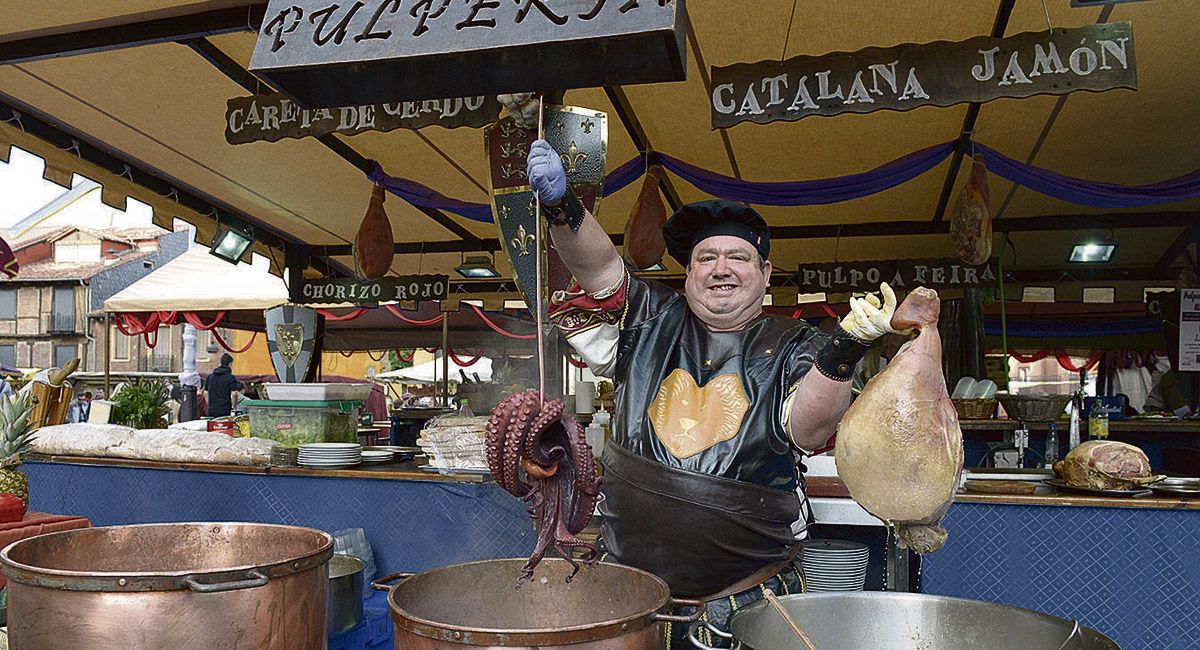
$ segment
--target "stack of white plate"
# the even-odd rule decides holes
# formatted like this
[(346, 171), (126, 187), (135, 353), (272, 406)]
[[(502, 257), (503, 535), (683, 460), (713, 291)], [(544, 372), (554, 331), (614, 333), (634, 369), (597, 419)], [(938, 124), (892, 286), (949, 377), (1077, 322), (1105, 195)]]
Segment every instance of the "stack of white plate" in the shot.
[(310, 443), (299, 445), (298, 460), (300, 466), (307, 467), (329, 469), (345, 467), (359, 464), (362, 460), (362, 446), (356, 443)]
[(390, 462), (394, 457), (394, 452), (387, 450), (363, 450), (361, 453), (361, 460), (365, 463), (379, 463)]
[(869, 549), (865, 544), (849, 541), (826, 539), (814, 539), (803, 542), (802, 564), (809, 592), (854, 591), (861, 591), (865, 583), (869, 554)]

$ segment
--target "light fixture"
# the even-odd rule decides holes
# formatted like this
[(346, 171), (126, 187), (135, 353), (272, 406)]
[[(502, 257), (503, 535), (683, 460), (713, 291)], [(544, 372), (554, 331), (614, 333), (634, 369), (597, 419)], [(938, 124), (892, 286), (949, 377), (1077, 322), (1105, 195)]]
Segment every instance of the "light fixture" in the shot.
[(501, 277), (494, 267), (491, 257), (481, 255), (479, 256), (468, 256), (459, 266), (454, 269), (458, 274), (466, 278), (481, 279)]
[(1091, 241), (1076, 244), (1072, 249), (1070, 256), (1069, 261), (1075, 263), (1105, 263), (1109, 262), (1116, 248), (1116, 244), (1109, 241)]
[(211, 254), (233, 264), (238, 264), (254, 242), (254, 237), (249, 233), (238, 228), (227, 225), (221, 225), (218, 229), (210, 249)]

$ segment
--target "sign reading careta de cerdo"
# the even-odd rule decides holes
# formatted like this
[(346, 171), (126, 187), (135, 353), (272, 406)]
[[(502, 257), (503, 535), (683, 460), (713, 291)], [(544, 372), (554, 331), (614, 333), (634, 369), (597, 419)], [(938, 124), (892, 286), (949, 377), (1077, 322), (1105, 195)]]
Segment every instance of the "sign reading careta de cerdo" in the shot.
[(816, 293), (845, 293), (877, 291), (881, 283), (885, 282), (898, 291), (909, 291), (920, 286), (936, 289), (951, 289), (984, 288), (994, 286), (997, 279), (994, 260), (989, 260), (983, 265), (969, 265), (956, 258), (941, 259), (913, 259), (882, 261), (864, 261), (833, 263), (801, 264), (793, 278), (801, 292)]
[(1132, 23), (1121, 22), (1019, 34), (1006, 38), (978, 37), (960, 42), (939, 42), (867, 48), (851, 53), (842, 52), (712, 68), (712, 128), (723, 128), (747, 121), (763, 124), (778, 121), (793, 121), (816, 115), (830, 116), (845, 113), (867, 113), (885, 109), (903, 111), (926, 105), (947, 106), (966, 102), (981, 103), (1000, 98), (1022, 98), (1040, 94), (1065, 94), (1081, 90), (1102, 91), (1117, 88), (1137, 89)]
[(686, 31), (684, 0), (332, 0), (270, 0), (262, 24), (249, 68), (309, 106), (343, 106), (448, 97), (682, 80), (686, 71), (684, 42)]
[(353, 278), (323, 279), (305, 279), (301, 288), (302, 304), (327, 304), (332, 303), (375, 304), (383, 302), (444, 300), (448, 297), (449, 279), (447, 275), (415, 275), (409, 276), (384, 277), (376, 280), (365, 280)]
[(315, 137), (335, 133), (350, 135), (370, 130), (384, 132), (402, 128), (415, 129), (433, 125), (449, 128), (485, 126), (495, 121), (501, 109), (495, 96), (448, 98), (329, 108), (302, 108), (281, 93), (228, 99), (227, 103), (225, 136), (229, 144), (240, 144), (259, 141), (273, 142), (285, 138)]

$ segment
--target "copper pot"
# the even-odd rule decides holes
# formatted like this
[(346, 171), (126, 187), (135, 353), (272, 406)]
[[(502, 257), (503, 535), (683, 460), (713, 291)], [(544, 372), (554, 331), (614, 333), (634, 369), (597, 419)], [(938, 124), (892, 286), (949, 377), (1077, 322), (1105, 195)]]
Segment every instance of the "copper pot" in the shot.
[[(392, 588), (388, 598), (396, 650), (464, 650), (468, 648), (539, 648), (549, 650), (657, 650), (662, 647), (666, 623), (686, 624), (699, 618), (704, 612), (703, 602), (672, 599), (667, 584), (651, 573), (607, 562), (581, 570), (571, 583), (565, 581), (572, 567), (563, 559), (543, 559), (533, 581), (518, 588), (515, 581), (526, 559), (504, 559), (447, 566), (418, 574), (396, 574), (375, 580), (371, 587), (382, 590), (389, 581), (404, 579)], [(692, 616), (674, 616), (666, 614), (675, 605), (695, 606), (696, 610)]]
[(334, 540), (322, 531), (282, 525), (234, 523), (181, 523), (120, 526), (56, 532), (15, 542), (0, 552), (0, 562), (8, 579), (8, 633), (12, 646), (24, 650), (57, 650), (73, 648), (128, 650), (176, 648), (301, 650), (325, 648), (327, 568)]

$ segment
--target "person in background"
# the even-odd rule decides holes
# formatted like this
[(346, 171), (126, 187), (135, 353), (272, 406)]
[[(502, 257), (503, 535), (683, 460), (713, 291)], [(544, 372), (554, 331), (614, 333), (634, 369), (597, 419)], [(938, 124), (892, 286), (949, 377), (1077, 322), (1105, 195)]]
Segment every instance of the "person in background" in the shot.
[(68, 407), (67, 418), (67, 422), (72, 423), (76, 423), (87, 422), (90, 411), (90, 404), (92, 396), (90, 391), (77, 396), (75, 401)]
[(6, 396), (10, 396), (14, 394), (14, 392), (8, 380), (0, 377), (0, 397)]
[(241, 385), (233, 374), (230, 367), (234, 358), (228, 352), (221, 355), (220, 364), (206, 379), (204, 386), (207, 397), (207, 415), (212, 418), (227, 416), (231, 414), (233, 407), (233, 393), (241, 388)]

